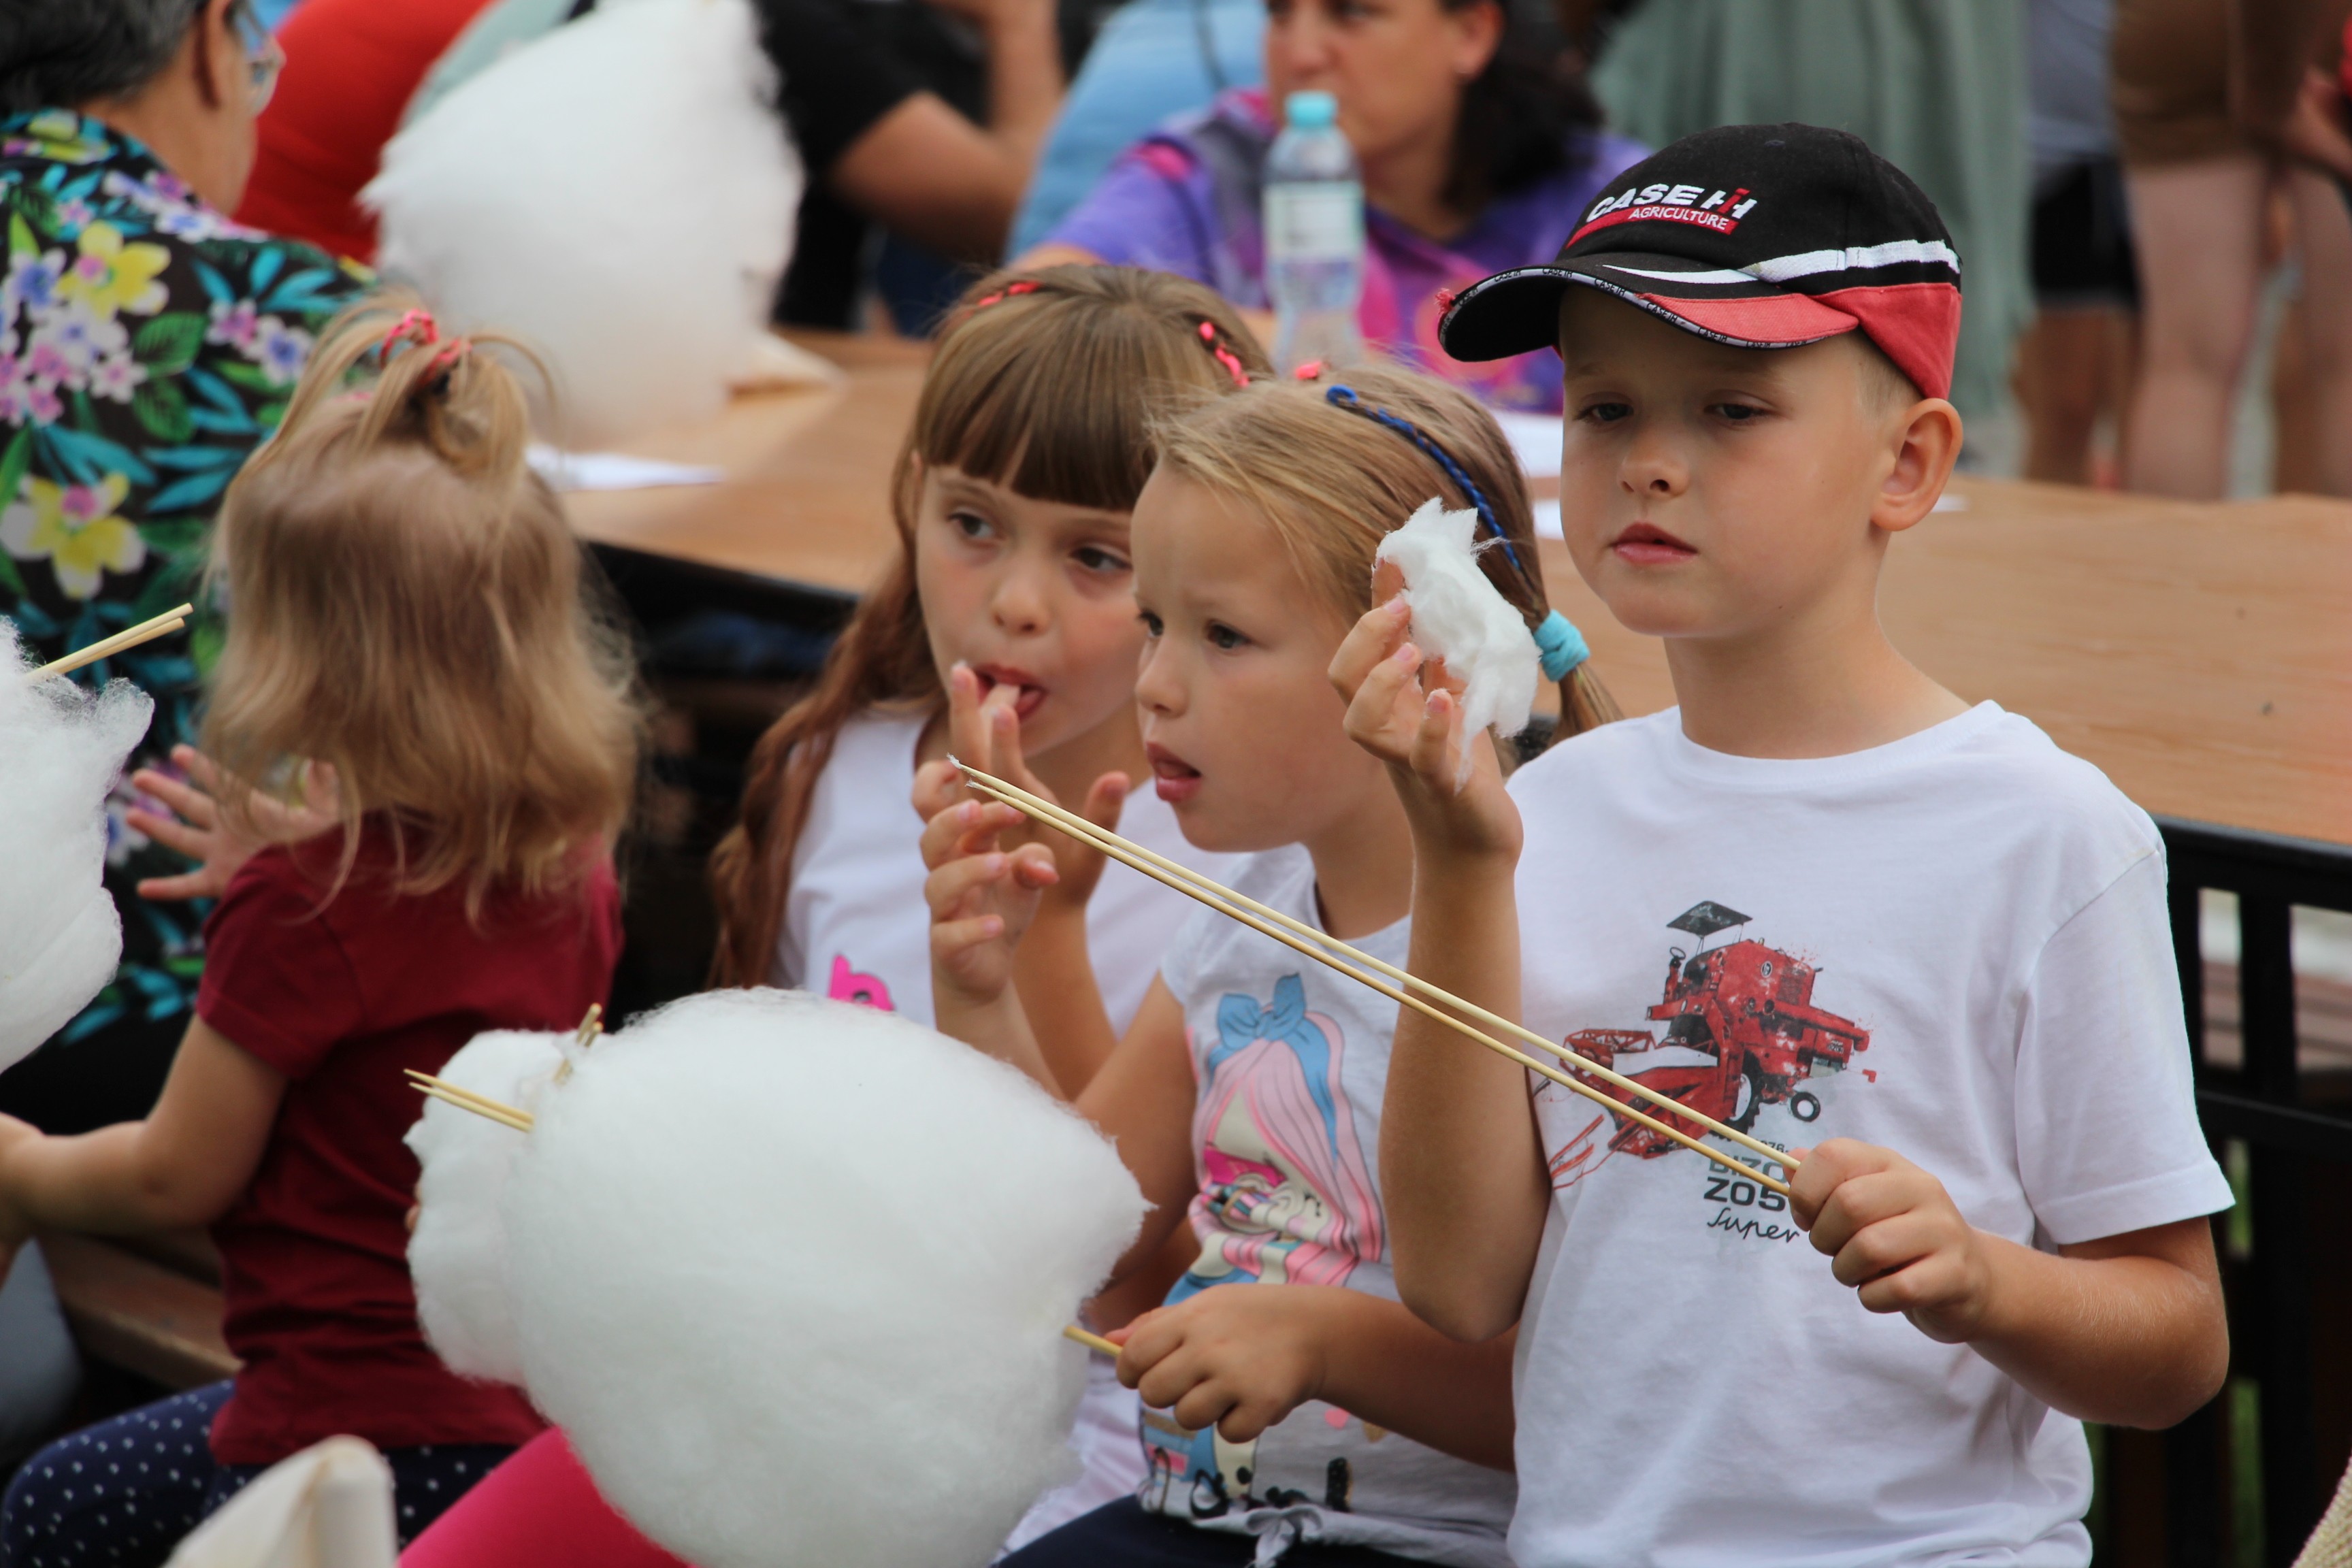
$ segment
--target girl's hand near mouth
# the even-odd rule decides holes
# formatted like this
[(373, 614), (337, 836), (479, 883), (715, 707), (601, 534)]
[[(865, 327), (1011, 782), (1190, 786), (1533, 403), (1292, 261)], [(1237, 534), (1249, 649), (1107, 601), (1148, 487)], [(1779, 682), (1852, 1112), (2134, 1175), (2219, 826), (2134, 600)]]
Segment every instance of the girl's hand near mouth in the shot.
[[(1019, 708), (1033, 687), (990, 681), (961, 662), (949, 672), (950, 755), (1056, 805), (1065, 805), (1028, 767), (1021, 749)], [(1055, 879), (1046, 884), (1042, 919), (1083, 912), (1106, 864), (1102, 854), (1067, 835), (1045, 829), (1016, 816), (982, 847), (1009, 849), (1026, 844), (1042, 844), (1050, 856)], [(967, 788), (952, 762), (941, 761), (919, 769), (914, 788), (915, 809), (928, 821), (958, 802), (981, 799)], [(1100, 826), (1116, 830), (1130, 782), (1125, 773), (1113, 772), (1097, 778), (1077, 813)]]

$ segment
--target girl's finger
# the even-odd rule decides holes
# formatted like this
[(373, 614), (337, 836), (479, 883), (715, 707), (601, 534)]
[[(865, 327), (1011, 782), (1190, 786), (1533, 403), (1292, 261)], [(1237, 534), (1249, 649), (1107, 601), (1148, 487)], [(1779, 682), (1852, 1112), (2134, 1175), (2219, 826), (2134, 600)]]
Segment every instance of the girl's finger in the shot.
[(988, 913), (935, 924), (930, 928), (933, 957), (941, 961), (951, 961), (969, 950), (1000, 939), (1004, 933), (1004, 921), (999, 914)]
[(1211, 1377), (1199, 1381), (1170, 1408), (1171, 1418), (1189, 1431), (1202, 1431), (1219, 1424), (1237, 1407), (1238, 1400), (1221, 1380)]
[(205, 859), (211, 836), (193, 828), (174, 818), (151, 813), (134, 806), (124, 815), (127, 825), (148, 837), (192, 858)]
[(207, 873), (200, 870), (165, 878), (143, 879), (136, 884), (137, 895), (142, 899), (157, 902), (178, 901), (215, 895), (220, 890), (211, 886)]
[(217, 804), (210, 795), (168, 774), (152, 769), (139, 769), (132, 775), (132, 787), (163, 802), (189, 822), (200, 827), (210, 828), (217, 826)]
[(1097, 826), (1110, 830), (1116, 830), (1122, 814), (1124, 802), (1132, 788), (1132, 783), (1125, 773), (1110, 773), (1098, 777), (1090, 788), (1081, 809), (1081, 815)]
[(952, 763), (941, 760), (923, 764), (917, 772), (911, 797), (916, 812), (927, 821), (970, 795), (962, 786), (961, 774)]
[(219, 794), (220, 776), (218, 767), (209, 756), (193, 746), (183, 743), (173, 746), (171, 754), (173, 762), (201, 789), (209, 795)]
[(1410, 731), (1400, 728), (1400, 715), (1420, 706), (1412, 695), (1411, 681), (1419, 662), (1419, 649), (1405, 642), (1366, 674), (1357, 689), (1345, 716), (1344, 728), (1353, 741), (1388, 761), (1404, 761), (1410, 743)]
[(1423, 702), (1423, 715), (1412, 740), (1411, 763), (1415, 774), (1449, 795), (1457, 792), (1458, 763), (1460, 756), (1460, 710), (1450, 693), (1442, 689), (1429, 693)]
[(925, 882), (925, 898), (935, 915), (952, 915), (966, 894), (1003, 879), (1008, 868), (1009, 858), (1000, 852), (992, 853), (951, 860), (931, 871)]
[(1012, 853), (1012, 868), (1016, 883), (1025, 888), (1039, 889), (1057, 883), (1060, 879), (1052, 851), (1042, 844), (1031, 843), (1019, 847)]
[(950, 751), (961, 760), (983, 770), (993, 771), (990, 766), (987, 725), (981, 713), (982, 689), (978, 676), (961, 661), (950, 670), (949, 680)]
[(1328, 677), (1344, 698), (1353, 700), (1367, 677), (1393, 653), (1405, 637), (1411, 616), (1401, 601), (1391, 599), (1365, 613), (1347, 635), (1328, 667)]

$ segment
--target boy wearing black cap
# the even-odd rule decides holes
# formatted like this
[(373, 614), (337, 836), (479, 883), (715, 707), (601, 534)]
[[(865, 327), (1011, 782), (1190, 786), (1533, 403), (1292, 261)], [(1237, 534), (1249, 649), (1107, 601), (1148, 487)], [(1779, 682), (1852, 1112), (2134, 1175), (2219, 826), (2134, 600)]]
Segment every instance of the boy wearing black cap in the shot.
[(1681, 706), (1574, 737), (1502, 782), (1482, 744), (1468, 784), (1454, 787), (1464, 739), (1451, 693), (1423, 689), (1401, 605), (1370, 611), (1334, 662), (1352, 734), (1390, 762), (1416, 832), (1412, 970), (1799, 1159), (1787, 1199), (1613, 1112), (1525, 1075), (1407, 1011), (1397, 1030), (1380, 1156), (1398, 1287), (1416, 1312), (1465, 1340), (1517, 1326), (1518, 1563), (2084, 1563), (2090, 1468), (2079, 1420), (2168, 1426), (2218, 1390), (2228, 1353), (2208, 1216), (2231, 1201), (2197, 1124), (2156, 828), (2099, 773), (1991, 702), (1970, 707), (1902, 658), (1878, 627), (1874, 595), (1887, 542), (1933, 509), (1960, 441), (1947, 389), (1959, 313), (1958, 261), (1932, 205), (1903, 174), (1846, 134), (1788, 124), (1725, 128), (1683, 140), (1628, 173), (1582, 219), (1554, 265), (1488, 278), (1455, 300), (1442, 329), (1448, 352), (1474, 360), (1557, 342), (1566, 365), (1562, 525), (1580, 574), (1627, 626), (1664, 637)]

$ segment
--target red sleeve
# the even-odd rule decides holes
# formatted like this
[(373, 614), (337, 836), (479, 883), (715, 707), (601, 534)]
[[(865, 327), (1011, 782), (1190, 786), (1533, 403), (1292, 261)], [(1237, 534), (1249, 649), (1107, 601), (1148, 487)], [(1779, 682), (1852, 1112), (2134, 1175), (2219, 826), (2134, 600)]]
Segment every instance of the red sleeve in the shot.
[(197, 1016), (227, 1039), (293, 1080), (311, 1074), (335, 1045), (357, 1032), (362, 1018), (361, 994), (352, 967), (318, 906), (320, 892), (299, 878), (281, 851), (264, 851), (240, 870), (205, 923), (206, 952), (195, 1009)]

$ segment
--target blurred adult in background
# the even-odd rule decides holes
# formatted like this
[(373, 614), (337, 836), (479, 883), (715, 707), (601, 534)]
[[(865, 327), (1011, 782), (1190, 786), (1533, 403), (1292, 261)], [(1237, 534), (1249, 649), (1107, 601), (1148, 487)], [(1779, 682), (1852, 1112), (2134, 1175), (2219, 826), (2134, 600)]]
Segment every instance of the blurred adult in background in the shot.
[[(868, 270), (871, 225), (952, 264), (993, 265), (1063, 93), (1062, 43), (1054, 0), (756, 0), (763, 45), (782, 78), (781, 108), (811, 176), (793, 264), (779, 305), (779, 319), (809, 325), (852, 328)], [(305, 0), (285, 25), (286, 79), (261, 127), (262, 158), (245, 216), (282, 222), (346, 255), (372, 254), (374, 225), (355, 204), (392, 135), (499, 58), (593, 10), (594, 0)], [(944, 28), (970, 45), (969, 80), (952, 65), (959, 46)], [(969, 114), (932, 89), (933, 79), (949, 81)]]
[(2113, 417), (2117, 437), (2130, 390), (2138, 288), (2122, 173), (2116, 153), (2108, 89), (2108, 58), (2115, 0), (2028, 0), (2030, 89), (2028, 137), (2033, 169), (2031, 256), (2037, 316), (2019, 346), (2015, 383), (2028, 422), (2027, 479), (2086, 485), (2095, 479), (2095, 437), (2101, 420)]
[[(255, 154), (254, 118), (275, 79), (278, 56), (242, 0), (11, 0), (0, 12), (0, 220), (14, 237), (0, 269), (0, 609), (46, 659), (194, 598), (210, 520), (229, 478), (275, 426), (317, 331), (366, 281), (307, 246), (277, 240), (231, 223)], [(186, 1022), (201, 964), (197, 910), (142, 900), (137, 887), (184, 898), (184, 860), (141, 829), (179, 837), (172, 825), (122, 811), (118, 800), (106, 880), (121, 910), (125, 942), (119, 975), (58, 1039), (0, 1078), (0, 1107), (54, 1131), (73, 1131), (146, 1113)], [(0, 1290), (0, 1449), (37, 1437), (73, 1390), (71, 1352), (41, 1267), (21, 1258)], [(155, 697), (155, 721), (137, 756), (152, 765), (191, 733), (200, 649), (216, 644), (219, 624), (202, 604), (194, 627), (93, 668), (90, 679), (129, 675)]]
[(1108, 17), (1091, 44), (1051, 132), (1016, 220), (1009, 249), (1018, 255), (1036, 247), (1091, 190), (1118, 155), (1170, 117), (1207, 103), (1227, 89), (1262, 86), (1265, 0), (1130, 0)]
[(2029, 199), (2021, 0), (1641, 0), (1608, 36), (1594, 70), (1593, 86), (1619, 129), (1654, 144), (1721, 124), (1799, 121), (1852, 132), (1913, 177), (1937, 206), (1962, 259), (1967, 292), (1951, 399), (1971, 421), (2006, 409), (2012, 345), (2032, 313), (2026, 245)]
[(488, 0), (308, 0), (287, 18), (278, 37), (287, 62), (270, 103), (258, 121), (256, 167), (236, 216), (241, 222), (310, 241), (331, 253), (365, 262), (373, 260), (376, 239), (374, 218), (358, 205), (358, 194), (377, 173), (380, 153), (399, 125), (412, 93), (434, 63)]
[(2142, 291), (2141, 365), (2124, 445), (2126, 488), (2195, 500), (2221, 497), (2229, 482), (2233, 399), (2251, 351), (2264, 275), (2265, 210), (2275, 190), (2284, 195), (2303, 287), (2296, 343), (2307, 412), (2319, 434), (2306, 481), (2328, 493), (2352, 496), (2352, 222), (2329, 178), (2290, 159), (2306, 80), (2315, 65), (2332, 59), (2345, 0), (2118, 0), (2113, 49), (2113, 100), (2130, 200)]
[(1446, 292), (1503, 268), (1550, 258), (1608, 179), (1643, 154), (1640, 145), (1601, 130), (1597, 104), (1498, 0), (1266, 0), (1263, 89), (1229, 89), (1204, 109), (1172, 120), (1128, 152), (1022, 265), (1101, 260), (1166, 269), (1208, 284), (1250, 312), (1266, 310), (1260, 201), (1265, 159), (1278, 128), (1275, 107), (1296, 89), (1330, 90), (1361, 171), (1366, 204), (1366, 276), (1360, 320), (1366, 344), (1458, 383), (1496, 405), (1557, 410), (1561, 396), (1557, 358), (1548, 353), (1472, 365), (1451, 359), (1436, 342), (1435, 326)]
[[(0, 201), (15, 231), (0, 293), (0, 609), (46, 658), (93, 640), (198, 594), (209, 523), (229, 479), (274, 428), (319, 328), (368, 286), (365, 272), (340, 266), (309, 245), (274, 238), (231, 222), (255, 157), (255, 116), (273, 87), (279, 56), (238, 0), (11, 0), (0, 25)], [(138, 898), (136, 884), (182, 870), (178, 856), (144, 837), (145, 817), (123, 821), (107, 876), (123, 912), (124, 954), (119, 976), (55, 1044), (0, 1078), (0, 1105), (57, 1131), (144, 1115), (184, 1026), (200, 968), (199, 911)], [(192, 734), (200, 650), (217, 645), (213, 607), (200, 604), (192, 631), (155, 640), (97, 669), (134, 679), (156, 699), (154, 726), (134, 760), (154, 763)]]

